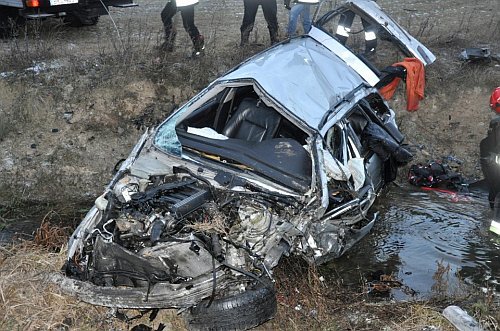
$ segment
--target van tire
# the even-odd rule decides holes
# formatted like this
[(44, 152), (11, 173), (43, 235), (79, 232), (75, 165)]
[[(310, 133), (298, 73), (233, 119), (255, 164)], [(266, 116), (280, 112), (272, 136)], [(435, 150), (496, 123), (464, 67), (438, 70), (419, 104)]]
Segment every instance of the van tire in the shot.
[(244, 292), (214, 300), (208, 308), (207, 307), (209, 300), (205, 300), (196, 306), (191, 308), (184, 313), (187, 326), (189, 330), (246, 330), (257, 326), (269, 320), (275, 315), (277, 308), (276, 294), (273, 284), (267, 280), (257, 282), (250, 288)]
[(75, 11), (67, 13), (67, 14), (63, 19), (64, 23), (71, 27), (77, 27), (90, 26), (94, 25), (98, 23), (99, 17), (98, 15), (92, 15), (88, 12), (86, 10), (83, 10), (79, 11)]

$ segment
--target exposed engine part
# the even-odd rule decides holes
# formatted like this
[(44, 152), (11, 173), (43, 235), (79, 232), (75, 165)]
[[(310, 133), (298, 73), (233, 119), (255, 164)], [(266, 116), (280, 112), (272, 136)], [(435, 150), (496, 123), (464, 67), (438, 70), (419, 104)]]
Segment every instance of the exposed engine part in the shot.
[[(183, 217), (191, 212), (195, 210), (204, 204), (210, 196), (210, 192), (207, 190), (201, 189), (194, 187), (188, 187), (192, 190), (187, 197), (181, 196), (178, 201), (171, 207), (171, 211), (179, 218)], [(180, 193), (185, 193), (181, 191)]]
[(96, 208), (102, 211), (104, 211), (107, 207), (108, 205), (108, 201), (105, 197), (106, 193), (98, 197), (95, 201)]
[(94, 247), (93, 263), (94, 268), (91, 275), (95, 284), (110, 286), (148, 286), (160, 282), (178, 283), (186, 279), (178, 275), (176, 266), (173, 261), (164, 262), (169, 258), (157, 259), (148, 259), (133, 253), (112, 242), (108, 243), (103, 240), (98, 235)]
[(241, 269), (245, 267), (246, 265), (246, 253), (243, 249), (239, 249), (232, 245), (228, 244), (226, 247), (226, 263), (233, 266)]
[(253, 201), (242, 203), (238, 210), (238, 215), (241, 223), (235, 225), (231, 228), (230, 235), (233, 241), (244, 246), (249, 246), (258, 251), (264, 244), (263, 240), (265, 237), (266, 232), (268, 232), (271, 226), (272, 216), (270, 212), (266, 206), (260, 203)]
[(117, 182), (113, 190), (113, 192), (118, 199), (122, 203), (126, 203), (131, 200), (131, 196), (139, 191), (139, 182), (138, 178), (129, 176), (125, 176)]
[(144, 221), (137, 220), (129, 215), (122, 215), (121, 217), (115, 220), (118, 231), (123, 234), (121, 236), (122, 239), (126, 237), (131, 235), (140, 236), (144, 233), (146, 225)]
[(211, 197), (210, 191), (195, 185), (195, 180), (189, 180), (183, 180), (170, 183), (165, 183), (157, 186), (145, 192), (138, 193), (134, 194), (128, 204), (133, 210), (137, 210), (143, 213), (148, 214), (154, 210), (159, 209), (164, 212), (167, 211), (172, 213), (178, 218), (182, 218), (198, 208), (208, 201)]

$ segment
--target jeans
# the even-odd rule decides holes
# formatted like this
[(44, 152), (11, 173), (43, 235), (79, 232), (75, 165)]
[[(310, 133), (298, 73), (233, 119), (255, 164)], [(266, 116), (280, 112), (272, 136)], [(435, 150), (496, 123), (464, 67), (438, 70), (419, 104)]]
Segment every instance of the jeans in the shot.
[(267, 23), (270, 35), (271, 43), (274, 43), (278, 41), (278, 32), (277, 9), (277, 4), (276, 0), (243, 0), (244, 6), (244, 15), (241, 27), (240, 28), (242, 39), (242, 44), (247, 44), (250, 33), (253, 29), (256, 15), (259, 5), (262, 6), (262, 10)]
[(289, 15), (289, 21), (287, 31), (287, 36), (290, 37), (296, 35), (297, 24), (298, 22), (299, 16), (301, 16), (304, 33), (308, 33), (311, 27), (311, 22), (310, 11), (311, 5), (305, 4), (295, 4), (291, 9)]

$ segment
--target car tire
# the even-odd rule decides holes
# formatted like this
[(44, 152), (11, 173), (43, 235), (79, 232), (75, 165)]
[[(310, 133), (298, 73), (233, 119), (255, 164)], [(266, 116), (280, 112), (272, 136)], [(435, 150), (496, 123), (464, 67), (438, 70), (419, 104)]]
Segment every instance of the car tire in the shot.
[(252, 288), (248, 289), (244, 292), (218, 299), (213, 300), (209, 307), (207, 307), (209, 300), (205, 300), (196, 306), (191, 308), (185, 312), (185, 319), (188, 329), (193, 330), (246, 330), (257, 326), (269, 320), (275, 315), (277, 308), (276, 294), (273, 284), (269, 281), (258, 281)]
[(92, 16), (87, 13), (84, 11), (75, 11), (73, 12), (69, 12), (63, 19), (64, 23), (71, 27), (76, 27), (91, 26), (97, 24), (99, 19), (99, 16)]
[(24, 19), (18, 15), (18, 9), (10, 7), (4, 6), (0, 6), (0, 38), (9, 38), (15, 36), (17, 32), (17, 26), (24, 24)]

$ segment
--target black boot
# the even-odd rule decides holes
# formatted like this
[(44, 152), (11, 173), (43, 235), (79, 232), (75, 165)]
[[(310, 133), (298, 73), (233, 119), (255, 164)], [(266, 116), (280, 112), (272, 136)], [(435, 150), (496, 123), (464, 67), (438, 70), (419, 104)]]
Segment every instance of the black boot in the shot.
[(192, 39), (194, 49), (192, 54), (194, 58), (195, 57), (198, 56), (203, 55), (203, 54), (205, 47), (204, 40), (204, 36), (200, 34)]
[(270, 30), (270, 37), (271, 45), (273, 45), (279, 42), (279, 40), (277, 32), (271, 32)]
[(175, 30), (173, 29), (169, 31), (165, 31), (165, 42), (159, 47), (163, 50), (169, 52), (173, 52), (175, 44), (176, 34), (177, 34)]

